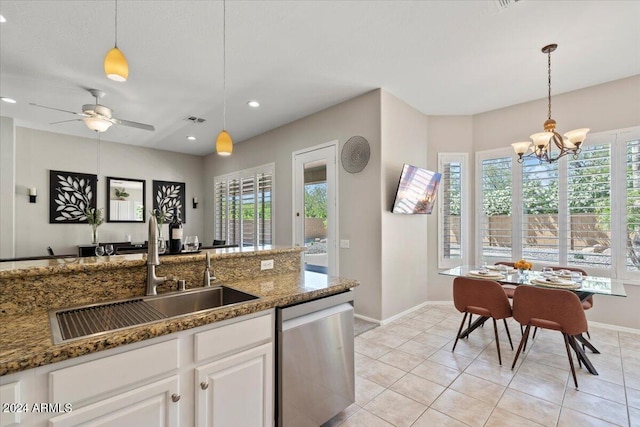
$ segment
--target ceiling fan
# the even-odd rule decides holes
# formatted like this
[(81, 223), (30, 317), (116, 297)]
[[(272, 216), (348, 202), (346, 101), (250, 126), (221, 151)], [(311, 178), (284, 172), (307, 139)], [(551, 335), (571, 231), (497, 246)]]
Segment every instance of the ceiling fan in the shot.
[(116, 118), (112, 116), (113, 110), (107, 107), (99, 104), (99, 100), (105, 95), (105, 92), (95, 89), (89, 89), (89, 91), (96, 101), (95, 104), (86, 104), (82, 106), (82, 112), (80, 113), (46, 106), (33, 103), (28, 103), (31, 105), (81, 116), (83, 119), (76, 119), (60, 121), (51, 123), (56, 124), (71, 121), (82, 120), (89, 129), (98, 132), (104, 132), (110, 128), (113, 124), (128, 126), (150, 131), (155, 131), (154, 126), (122, 119)]

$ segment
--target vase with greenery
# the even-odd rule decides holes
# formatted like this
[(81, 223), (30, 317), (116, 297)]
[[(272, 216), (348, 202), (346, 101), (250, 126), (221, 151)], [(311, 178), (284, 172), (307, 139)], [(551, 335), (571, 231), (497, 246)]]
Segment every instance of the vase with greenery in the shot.
[(164, 211), (159, 209), (153, 209), (152, 214), (156, 219), (157, 222), (158, 236), (157, 236), (159, 240), (163, 238), (162, 235), (162, 226), (165, 222), (166, 221), (168, 216), (167, 212)]
[(104, 218), (102, 208), (97, 209), (95, 208), (86, 208), (85, 212), (87, 219), (87, 221), (92, 228), (91, 243), (94, 244), (98, 244), (98, 227), (104, 223)]
[(126, 192), (125, 188), (115, 188), (115, 196), (120, 200), (125, 200), (128, 196), (129, 198), (129, 193)]

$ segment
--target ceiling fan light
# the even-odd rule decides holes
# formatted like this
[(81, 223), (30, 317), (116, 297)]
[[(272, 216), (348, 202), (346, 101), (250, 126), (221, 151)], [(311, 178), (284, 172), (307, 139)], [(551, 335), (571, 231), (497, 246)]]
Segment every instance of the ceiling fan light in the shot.
[(104, 132), (111, 127), (113, 123), (107, 120), (102, 119), (97, 117), (86, 117), (82, 119), (86, 126), (91, 130), (97, 132)]
[(127, 61), (123, 53), (116, 46), (109, 51), (105, 57), (104, 64), (104, 69), (105, 73), (109, 79), (120, 82), (124, 82), (128, 79), (129, 69)]
[(584, 141), (586, 138), (586, 134), (591, 130), (588, 128), (579, 128), (581, 129), (576, 129), (566, 132), (564, 135), (569, 141), (575, 145), (580, 143)]
[(228, 156), (232, 154), (233, 148), (233, 142), (230, 135), (226, 130), (222, 130), (219, 134), (216, 141), (216, 153), (222, 156)]

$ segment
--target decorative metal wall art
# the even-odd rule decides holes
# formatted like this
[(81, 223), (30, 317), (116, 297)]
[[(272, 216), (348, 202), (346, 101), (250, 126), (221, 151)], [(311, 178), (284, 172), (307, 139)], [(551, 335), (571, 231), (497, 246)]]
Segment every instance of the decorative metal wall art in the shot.
[(185, 183), (153, 180), (152, 186), (153, 194), (153, 208), (165, 212), (167, 216), (166, 222), (170, 222), (173, 217), (173, 212), (174, 208), (177, 208), (182, 222), (186, 224)]
[(97, 175), (72, 172), (50, 170), (50, 192), (49, 221), (51, 224), (72, 223), (87, 223), (86, 208), (96, 208)]

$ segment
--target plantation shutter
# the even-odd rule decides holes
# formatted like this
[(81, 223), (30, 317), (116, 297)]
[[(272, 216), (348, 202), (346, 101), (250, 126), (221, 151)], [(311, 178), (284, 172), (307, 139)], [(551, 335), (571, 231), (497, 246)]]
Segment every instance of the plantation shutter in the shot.
[(481, 258), (490, 263), (498, 259), (512, 259), (512, 214), (511, 210), (512, 196), (512, 157), (507, 157), (484, 159), (481, 165), (481, 201), (483, 212), (480, 227), (482, 249)]
[(462, 183), (461, 176), (461, 162), (445, 162), (442, 166), (442, 181), (441, 185), (442, 189), (442, 244), (441, 251), (443, 260), (462, 260), (462, 255), (461, 251), (462, 243), (462, 239), (467, 237), (462, 235), (461, 230)]
[(272, 196), (273, 174), (269, 172), (257, 174), (258, 183), (257, 206), (257, 227), (258, 245), (272, 245), (272, 223), (271, 218), (272, 210)]
[(255, 202), (255, 180), (254, 176), (241, 178), (241, 190), (242, 218), (241, 224), (242, 246), (252, 246), (254, 245), (256, 209)]
[(640, 271), (640, 140), (627, 141), (626, 148), (626, 235), (626, 271)]
[(522, 255), (527, 260), (553, 262), (558, 263), (558, 247), (559, 243), (558, 230), (558, 162), (550, 163), (541, 163), (536, 159), (526, 159), (522, 165)]
[(228, 225), (228, 182), (225, 180), (214, 182), (214, 190), (215, 194), (214, 209), (215, 224), (214, 239), (227, 241), (228, 231), (227, 227)]
[(611, 188), (611, 178), (610, 169), (611, 163), (610, 144), (583, 147), (578, 159), (569, 158), (567, 162), (568, 172), (567, 193), (569, 218), (568, 225), (568, 236), (567, 257), (569, 265), (605, 268), (610, 268), (610, 256), (607, 251), (611, 246), (610, 226)]

